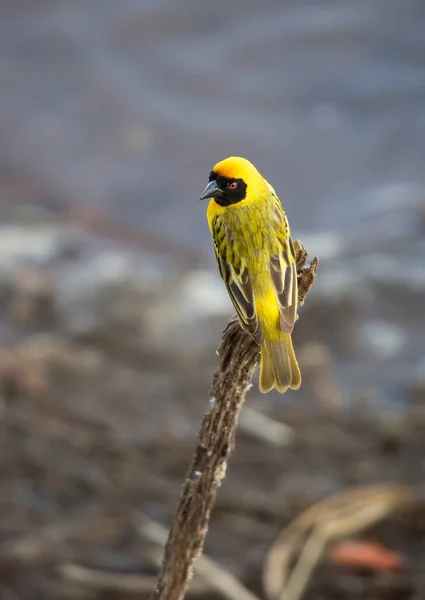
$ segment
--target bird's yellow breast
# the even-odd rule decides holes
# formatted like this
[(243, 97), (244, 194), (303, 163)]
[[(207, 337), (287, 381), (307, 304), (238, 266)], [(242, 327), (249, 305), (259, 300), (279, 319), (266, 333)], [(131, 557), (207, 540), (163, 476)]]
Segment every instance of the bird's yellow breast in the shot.
[[(216, 241), (224, 245), (227, 252), (231, 249), (233, 255), (245, 264), (251, 277), (254, 292), (257, 298), (265, 294), (274, 293), (274, 289), (270, 273), (270, 257), (279, 254), (282, 242), (281, 237), (281, 230), (282, 216), (276, 214), (276, 199), (270, 194), (265, 197), (261, 197), (256, 200), (248, 202), (243, 202), (227, 207), (221, 207), (212, 199), (208, 205), (207, 217), (213, 234), (212, 224), (215, 218), (221, 219), (231, 233), (231, 239), (226, 239), (222, 241)], [(234, 262), (230, 258), (229, 263)]]

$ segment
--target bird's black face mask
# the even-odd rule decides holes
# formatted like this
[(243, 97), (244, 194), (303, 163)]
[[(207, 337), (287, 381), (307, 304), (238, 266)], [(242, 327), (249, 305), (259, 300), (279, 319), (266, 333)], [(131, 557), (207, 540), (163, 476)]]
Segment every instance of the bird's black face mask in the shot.
[(247, 185), (243, 179), (238, 179), (225, 177), (218, 174), (214, 171), (211, 171), (210, 176), (210, 180), (200, 198), (202, 200), (210, 198), (214, 198), (215, 202), (221, 206), (224, 207), (237, 203), (245, 199), (246, 195)]

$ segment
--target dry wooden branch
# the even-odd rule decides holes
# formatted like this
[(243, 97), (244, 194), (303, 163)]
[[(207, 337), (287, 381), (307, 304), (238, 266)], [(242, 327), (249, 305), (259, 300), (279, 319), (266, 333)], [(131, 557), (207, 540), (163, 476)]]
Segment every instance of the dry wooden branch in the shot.
[[(201, 553), (217, 491), (225, 475), (229, 456), (233, 448), (239, 413), (242, 407), (254, 373), (259, 361), (259, 348), (250, 336), (243, 331), (235, 316), (226, 326), (223, 332), (222, 341), (218, 350), (219, 366), (214, 376), (211, 392), (212, 407), (204, 417), (198, 437), (198, 443), (186, 478), (181, 493), (177, 509), (166, 545), (163, 563), (157, 584), (152, 596), (152, 600), (183, 600), (192, 572), (193, 562)], [(299, 292), (299, 305), (303, 304), (305, 298), (315, 279), (318, 259), (314, 258), (310, 265), (306, 265), (307, 253), (299, 241), (294, 243), (296, 251)]]
[[(203, 580), (206, 589), (215, 591), (228, 600), (258, 600), (258, 598), (246, 589), (233, 575), (207, 556), (203, 555), (198, 558), (197, 567), (197, 571), (188, 591), (193, 593), (193, 587), (198, 578)], [(148, 518), (146, 515), (140, 515), (140, 533), (163, 548), (167, 540), (168, 532), (162, 526)]]

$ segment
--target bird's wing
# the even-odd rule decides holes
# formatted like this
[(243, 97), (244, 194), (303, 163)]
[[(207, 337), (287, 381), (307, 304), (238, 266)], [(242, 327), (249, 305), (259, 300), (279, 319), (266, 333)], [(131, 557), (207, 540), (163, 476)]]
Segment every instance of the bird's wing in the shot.
[(241, 325), (243, 329), (253, 336), (254, 340), (259, 344), (263, 343), (264, 338), (255, 308), (252, 285), (247, 268), (243, 260), (234, 251), (232, 234), (228, 227), (220, 217), (215, 217), (211, 224), (211, 229), (214, 242), (214, 246), (220, 274), (224, 282), (239, 319)]
[(277, 294), (280, 314), (280, 322), (282, 331), (286, 333), (291, 333), (293, 329), (297, 313), (298, 289), (294, 246), (291, 238), (289, 226), (286, 217), (279, 200), (272, 189), (274, 218), (273, 223), (275, 229), (274, 236), (277, 240), (277, 244), (270, 259), (270, 271)]

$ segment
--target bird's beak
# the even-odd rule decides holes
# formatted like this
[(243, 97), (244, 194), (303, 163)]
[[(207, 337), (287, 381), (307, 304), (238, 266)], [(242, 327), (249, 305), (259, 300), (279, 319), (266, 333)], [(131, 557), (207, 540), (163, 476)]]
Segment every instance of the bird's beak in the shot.
[(202, 194), (199, 200), (205, 200), (203, 199), (222, 197), (222, 191), (218, 187), (216, 183), (216, 181), (212, 181), (210, 182), (209, 182)]

